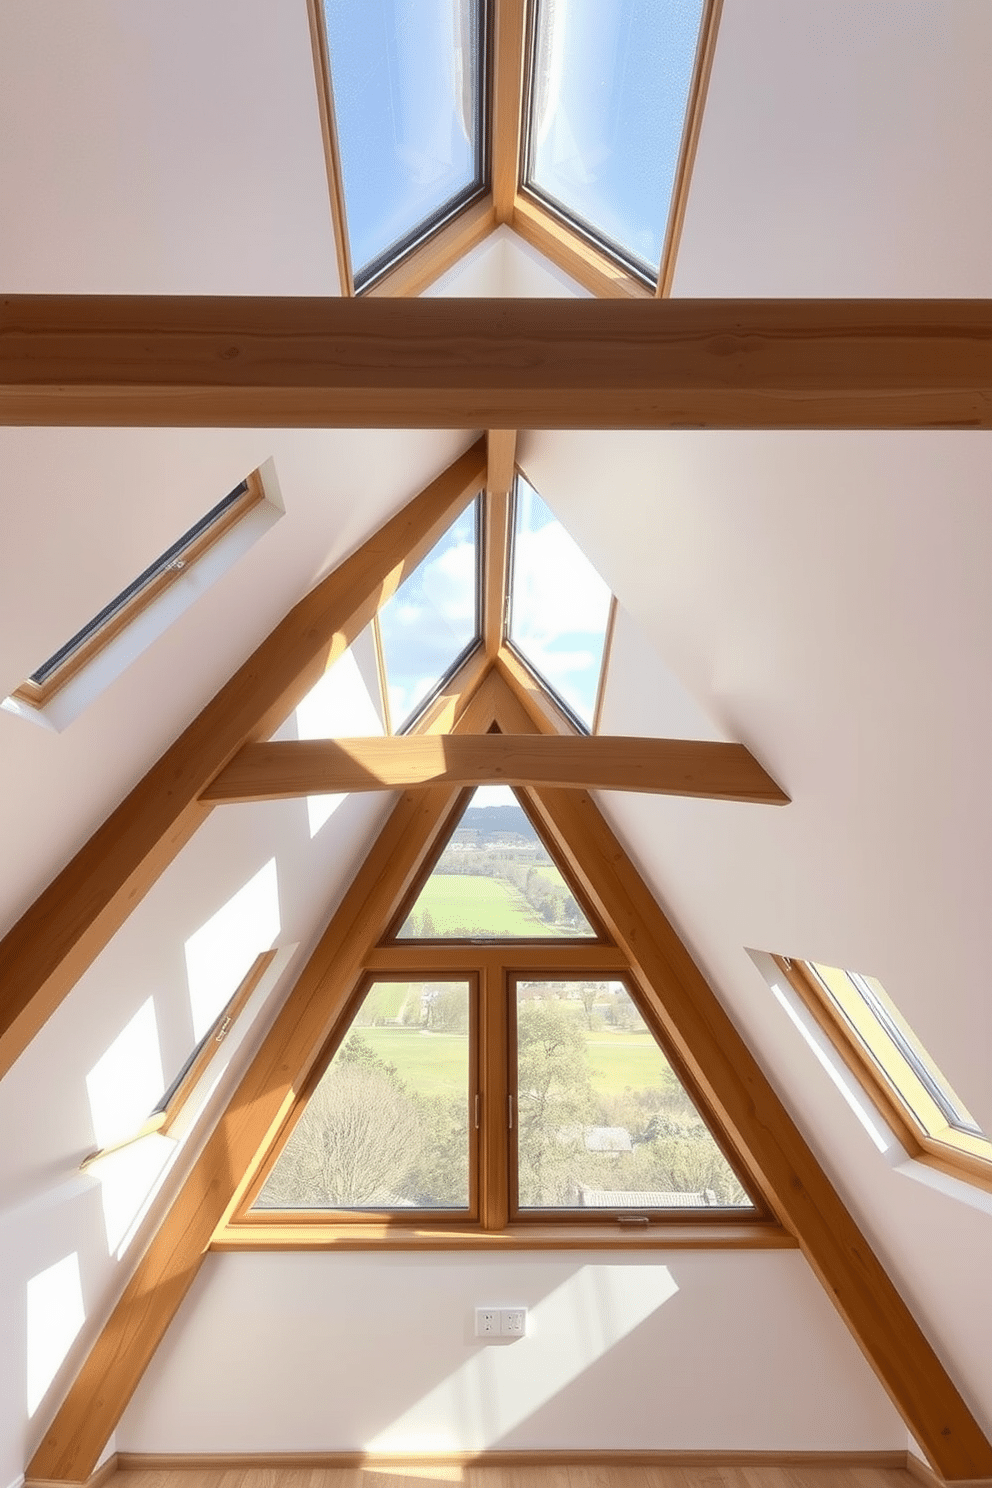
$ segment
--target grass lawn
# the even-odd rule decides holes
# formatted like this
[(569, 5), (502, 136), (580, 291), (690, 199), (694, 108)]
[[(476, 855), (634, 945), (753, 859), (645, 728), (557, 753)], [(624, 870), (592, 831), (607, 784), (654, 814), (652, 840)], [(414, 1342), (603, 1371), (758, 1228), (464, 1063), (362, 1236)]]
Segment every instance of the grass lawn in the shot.
[(546, 923), (532, 910), (523, 894), (504, 881), (473, 875), (447, 875), (434, 873), (427, 881), (414, 907), (414, 911), (421, 925), (425, 911), (431, 914), (437, 936), (449, 935), (458, 929), (469, 935), (530, 938), (563, 936), (563, 929)]
[(361, 1037), (381, 1059), (396, 1065), (400, 1077), (414, 1090), (423, 1095), (461, 1096), (467, 1100), (468, 1078), (468, 1039), (466, 1035), (434, 1034), (415, 1028), (380, 1028), (362, 1028)]
[(362, 1006), (356, 1026), (367, 1026), (377, 1022), (395, 1020), (399, 1018), (409, 993), (409, 982), (381, 982), (372, 987)]
[(594, 1089), (600, 1094), (621, 1095), (625, 1089), (668, 1088), (676, 1083), (668, 1062), (650, 1033), (596, 1031), (584, 1033)]

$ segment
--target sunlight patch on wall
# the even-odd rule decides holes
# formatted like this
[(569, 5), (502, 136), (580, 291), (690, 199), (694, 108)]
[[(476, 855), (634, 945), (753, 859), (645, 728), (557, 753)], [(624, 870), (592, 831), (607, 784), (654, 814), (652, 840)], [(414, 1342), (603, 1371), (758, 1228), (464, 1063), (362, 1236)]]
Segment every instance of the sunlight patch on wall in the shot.
[[(308, 693), (296, 710), (297, 737), (301, 740), (344, 737), (383, 736), (384, 729), (377, 705), (353, 649), (349, 648)], [(345, 792), (306, 797), (310, 836), (312, 840), (346, 798)]]
[(96, 1144), (100, 1149), (130, 1137), (144, 1122), (165, 1090), (159, 1039), (153, 998), (149, 997), (85, 1078)]
[[(582, 1265), (563, 1283), (529, 1310), (528, 1335), (505, 1346), (502, 1341), (479, 1347), (469, 1360), (363, 1446), (370, 1451), (434, 1452), (484, 1449), (495, 1445), (520, 1426), (675, 1296), (679, 1288), (668, 1266), (640, 1266)], [(520, 1368), (524, 1349), (529, 1355), (526, 1368)]]
[(78, 1254), (74, 1252), (28, 1281), (26, 1291), (26, 1353), (27, 1409), (29, 1417), (34, 1415), (67, 1355), (85, 1319)]
[(101, 1199), (109, 1254), (117, 1254), (118, 1260), (123, 1256), (158, 1187), (158, 1181), (178, 1148), (174, 1138), (150, 1131), (137, 1141), (102, 1155), (90, 1165), (89, 1171), (101, 1183)]
[(273, 857), (185, 943), (187, 975), (195, 1041), (201, 1039), (246, 975), (257, 955), (272, 947), (281, 929), (276, 861)]

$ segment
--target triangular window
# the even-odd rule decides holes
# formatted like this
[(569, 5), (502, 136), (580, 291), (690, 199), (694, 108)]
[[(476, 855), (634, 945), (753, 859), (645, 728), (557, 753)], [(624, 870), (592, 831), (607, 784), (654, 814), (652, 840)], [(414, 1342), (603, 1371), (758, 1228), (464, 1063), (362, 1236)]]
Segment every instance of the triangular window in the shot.
[(511, 940), (597, 938), (597, 934), (513, 791), (507, 787), (485, 787), (475, 790), (397, 933), (399, 940)]
[(480, 639), (479, 505), (477, 501), (461, 514), (375, 617), (380, 638), (392, 726), (397, 734), (408, 727)]
[(520, 979), (515, 984), (517, 1175), (518, 1200), (521, 1211), (589, 1209), (638, 1212), (714, 1208), (752, 1208), (751, 1200), (621, 980)]
[(588, 732), (593, 728), (612, 599), (611, 591), (529, 482), (518, 474), (515, 485), (511, 559), (512, 570), (508, 641), (533, 672), (550, 688), (580, 728)]
[(761, 1217), (695, 1101), (634, 1003), (625, 978), (513, 973), (508, 964), (470, 973), (440, 972), (433, 978), (398, 972), (368, 982), (343, 1036), (319, 1061), (269, 1157), (252, 1184), (239, 1223), (313, 1222), (314, 1213), (332, 1213), (337, 1221), (447, 1224), (488, 1229), (547, 1222), (643, 1224), (686, 1216)]
[(315, 1085), (255, 1201), (255, 1210), (440, 1210), (468, 1212), (471, 1196), (468, 1125), (470, 1086), (474, 1089), (470, 1035), (471, 983), (464, 979), (455, 981), (379, 981), (370, 986), (340, 1047)]

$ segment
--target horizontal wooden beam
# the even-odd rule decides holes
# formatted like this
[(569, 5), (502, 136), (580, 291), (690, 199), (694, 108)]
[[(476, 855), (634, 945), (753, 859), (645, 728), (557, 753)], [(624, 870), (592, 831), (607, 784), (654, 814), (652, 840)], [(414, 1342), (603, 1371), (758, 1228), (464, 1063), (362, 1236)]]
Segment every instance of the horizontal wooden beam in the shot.
[(527, 428), (829, 428), (992, 427), (992, 301), (553, 300), (7, 296), (0, 300), (0, 421), (8, 424)]
[(205, 818), (210, 808), (199, 799), (201, 792), (247, 740), (264, 739), (277, 728), (439, 538), (484, 481), (485, 449), (481, 439), (296, 605), (140, 781), (0, 942), (0, 1076), (5, 1072)]
[(476, 736), (407, 736), (246, 744), (207, 788), (200, 799), (213, 803), (275, 799), (323, 793), (395, 789), (442, 784), (459, 787), (495, 784), (634, 791), (781, 805), (790, 800), (742, 744), (611, 736), (604, 737), (509, 735), (495, 733)]

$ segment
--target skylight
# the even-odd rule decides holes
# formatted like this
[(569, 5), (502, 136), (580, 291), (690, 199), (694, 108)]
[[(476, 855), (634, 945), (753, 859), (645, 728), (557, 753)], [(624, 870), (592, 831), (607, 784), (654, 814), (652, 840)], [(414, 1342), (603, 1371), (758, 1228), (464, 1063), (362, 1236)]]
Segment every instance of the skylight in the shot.
[(533, 39), (529, 128), (524, 176), (526, 187), (581, 231), (605, 247), (650, 284), (657, 280), (677, 178), (704, 0), (537, 0)]
[(323, 0), (354, 286), (365, 288), (399, 256), (486, 188), (487, 5), (484, 0)]
[(576, 720), (589, 731), (593, 725), (611, 603), (611, 592), (582, 552), (527, 480), (518, 474), (515, 487), (512, 550), (512, 576), (509, 641), (530, 667), (554, 690)]
[(954, 1172), (958, 1176), (988, 1185), (992, 1176), (992, 1143), (875, 977), (820, 964), (777, 958), (778, 964), (860, 1080), (870, 1092), (909, 1153)]
[(253, 473), (185, 532), (128, 585), (37, 668), (13, 696), (37, 706), (67, 681), (171, 583), (177, 579), (253, 507), (266, 499), (258, 475)]
[(406, 727), (480, 637), (478, 502), (474, 502), (454, 523), (378, 614), (387, 681), (391, 719), (394, 733)]

